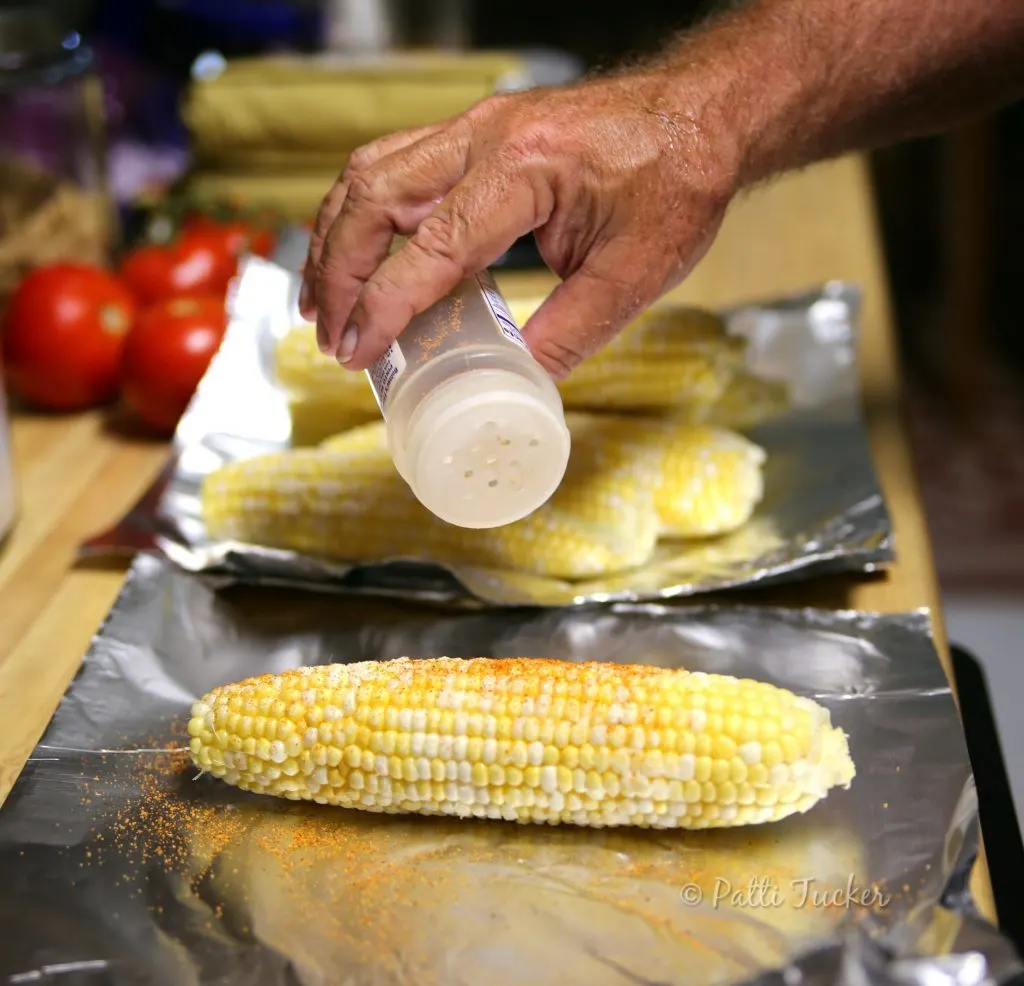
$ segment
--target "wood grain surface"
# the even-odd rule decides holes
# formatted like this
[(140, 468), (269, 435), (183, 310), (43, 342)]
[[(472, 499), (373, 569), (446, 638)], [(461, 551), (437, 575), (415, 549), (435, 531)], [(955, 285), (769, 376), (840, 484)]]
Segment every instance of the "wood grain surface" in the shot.
[[(857, 283), (865, 291), (860, 358), (863, 390), (873, 455), (894, 521), (898, 560), (885, 574), (858, 578), (833, 577), (753, 594), (752, 599), (782, 604), (896, 612), (926, 607), (931, 610), (944, 668), (950, 668), (932, 555), (900, 407), (899, 374), (885, 270), (866, 163), (859, 157), (848, 157), (803, 171), (753, 191), (734, 205), (712, 250), (674, 297), (712, 307), (803, 289), (837, 278)], [(98, 412), (62, 418), (13, 414), (13, 449), (21, 502), (18, 522), (0, 557), (0, 723), (0, 803), (6, 797), (119, 590), (125, 566), (76, 567), (76, 545), (109, 526), (135, 502), (159, 470), (167, 453), (164, 445), (127, 438), (108, 427)], [(555, 281), (542, 274), (505, 274), (498, 281), (508, 296), (547, 290)], [(993, 919), (992, 897), (984, 861), (975, 870), (973, 888), (985, 915)]]

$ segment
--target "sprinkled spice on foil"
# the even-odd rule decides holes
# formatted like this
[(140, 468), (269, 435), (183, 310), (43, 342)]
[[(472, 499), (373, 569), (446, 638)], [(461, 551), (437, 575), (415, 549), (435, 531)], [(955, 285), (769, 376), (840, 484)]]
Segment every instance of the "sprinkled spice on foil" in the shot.
[[(269, 945), (301, 926), (300, 949), (304, 936), (361, 964), (395, 963), (395, 976), (430, 960), (436, 929), (422, 916), (440, 908), (479, 907), (498, 900), (490, 920), (501, 923), (501, 908), (522, 893), (522, 903), (551, 907), (551, 894), (612, 912), (707, 963), (730, 967), (732, 962), (692, 920), (693, 909), (677, 905), (679, 886), (693, 886), (710, 903), (725, 879), (742, 893), (751, 875), (783, 889), (801, 878), (821, 848), (806, 850), (802, 839), (728, 833), (669, 839), (626, 833), (583, 834), (555, 829), (533, 834), (499, 823), (380, 816), (248, 795), (227, 804), (218, 799), (225, 793), (212, 781), (197, 778), (187, 750), (172, 747), (165, 752), (105, 760), (113, 767), (110, 778), (95, 772), (83, 786), (83, 801), (93, 799), (96, 785), (127, 782), (119, 771), (129, 766), (128, 782), (137, 793), (95, 837), (81, 866), (130, 861), (131, 870), (118, 874), (117, 883), (130, 888), (129, 897), (142, 897), (153, 869), (175, 879), (208, 909), (208, 927), (244, 941), (254, 934)], [(775, 914), (755, 913), (757, 920), (824, 930), (851, 909), (838, 903), (814, 908), (779, 907)], [(854, 844), (838, 835), (829, 839), (830, 863), (853, 870), (861, 863)], [(822, 878), (822, 889), (841, 888), (846, 878)], [(415, 936), (400, 947), (398, 934)], [(164, 906), (154, 902), (150, 910), (161, 915)], [(892, 892), (875, 883), (879, 895)]]

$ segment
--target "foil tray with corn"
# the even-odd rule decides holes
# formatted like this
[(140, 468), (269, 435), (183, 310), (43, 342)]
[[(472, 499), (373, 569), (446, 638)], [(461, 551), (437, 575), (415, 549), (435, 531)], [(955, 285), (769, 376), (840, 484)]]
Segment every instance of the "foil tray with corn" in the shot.
[[(173, 459), (155, 489), (114, 529), (85, 547), (94, 553), (151, 545), (185, 569), (245, 583), (283, 583), (476, 605), (564, 605), (661, 599), (814, 575), (823, 571), (864, 571), (884, 565), (892, 556), (891, 526), (860, 416), (856, 364), (857, 292), (843, 285), (720, 313), (664, 303), (636, 320), (618, 339), (559, 384), (573, 443), (566, 477), (551, 499), (532, 515), (501, 529), (467, 530), (444, 524), (418, 503), (392, 464), (379, 411), (365, 376), (344, 371), (317, 350), (314, 330), (296, 312), (297, 277), (281, 266), (254, 258), (244, 265), (234, 292), (230, 330), (177, 431)], [(509, 306), (522, 323), (541, 299), (507, 291)]]
[(977, 848), (977, 806), (963, 734), (924, 613), (883, 615), (753, 607), (622, 604), (600, 607), (456, 609), (416, 602), (254, 586), (222, 589), (145, 553), (139, 556), (37, 750), (0, 813), (0, 972), (28, 982), (86, 961), (110, 984), (377, 986), (491, 981), (506, 986), (686, 984), (713, 986), (951, 981), (1004, 983), (1014, 966), (995, 932), (973, 919), (964, 882)]

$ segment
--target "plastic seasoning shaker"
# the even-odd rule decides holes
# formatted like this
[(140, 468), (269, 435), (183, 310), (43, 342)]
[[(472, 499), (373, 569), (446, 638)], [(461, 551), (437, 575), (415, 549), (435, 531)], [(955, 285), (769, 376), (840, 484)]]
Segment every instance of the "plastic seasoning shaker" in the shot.
[(389, 447), (397, 469), (420, 502), (439, 518), (459, 527), (480, 529), (507, 525), (528, 515), (549, 500), (565, 474), (571, 446), (559, 392), (546, 370), (533, 358), (489, 272), (463, 280), (452, 293), (414, 319), (378, 361), (367, 372), (386, 425)]

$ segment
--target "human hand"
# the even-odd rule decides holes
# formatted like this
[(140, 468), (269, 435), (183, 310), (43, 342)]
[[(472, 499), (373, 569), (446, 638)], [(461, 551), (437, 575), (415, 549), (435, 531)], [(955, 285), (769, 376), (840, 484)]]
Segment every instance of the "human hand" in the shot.
[[(386, 137), (356, 151), (319, 211), (304, 272), (300, 306), (305, 318), (316, 319), (319, 346), (352, 370), (365, 369), (381, 356), (413, 317), (444, 297), (463, 279), (494, 263), (519, 237), (533, 231), (544, 261), (563, 281), (524, 327), (523, 335), (536, 359), (557, 379), (600, 348), (640, 312), (685, 277), (711, 244), (736, 187), (737, 160), (728, 136), (713, 130), (705, 104), (691, 92), (683, 108), (663, 74), (650, 72), (591, 81), (577, 86), (496, 96), (441, 124)], [(395, 234), (410, 238), (389, 256)]]

